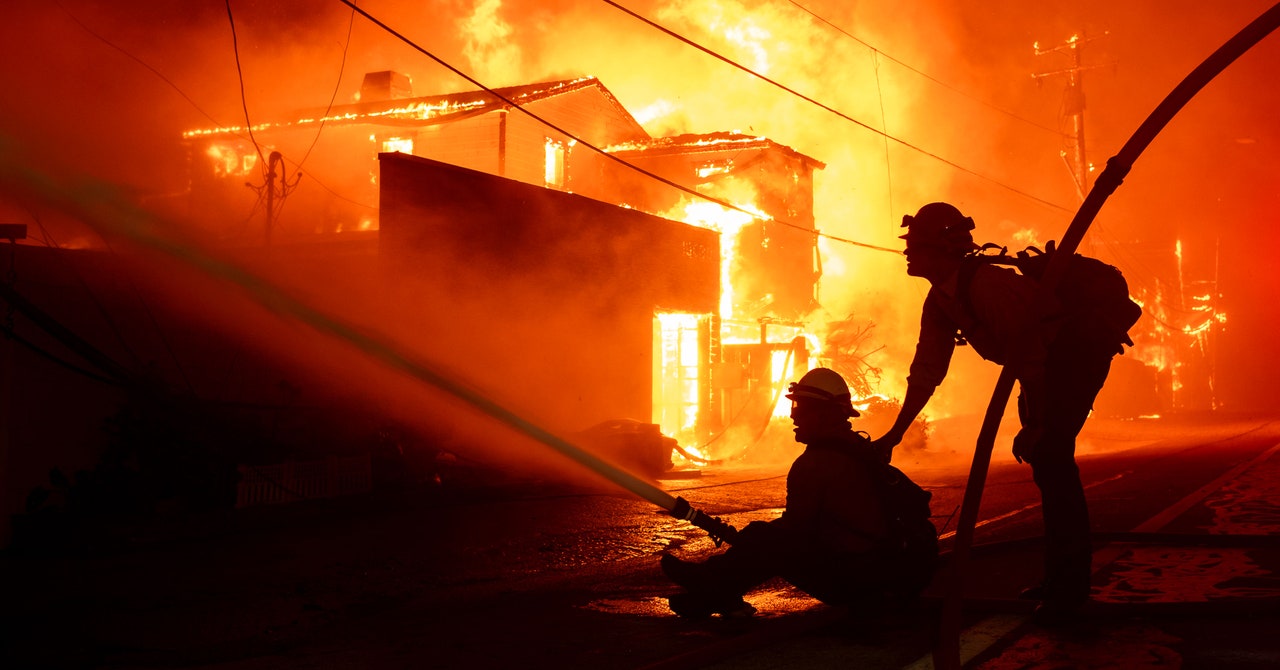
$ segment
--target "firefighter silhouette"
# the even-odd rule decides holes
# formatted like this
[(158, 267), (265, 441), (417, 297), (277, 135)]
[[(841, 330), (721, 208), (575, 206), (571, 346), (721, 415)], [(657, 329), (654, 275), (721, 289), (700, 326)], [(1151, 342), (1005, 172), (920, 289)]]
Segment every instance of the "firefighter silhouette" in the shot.
[(925, 204), (914, 216), (904, 216), (907, 274), (928, 280), (932, 284), (923, 304), (919, 337), (907, 379), (907, 391), (894, 425), (872, 444), (886, 460), (945, 377), (957, 342), (968, 343), (983, 358), (1011, 368), (1019, 383), (1018, 409), (1022, 427), (1014, 440), (1013, 452), (1018, 461), (1030, 464), (1034, 480), (1041, 493), (1045, 537), (1043, 582), (1023, 590), (1023, 597), (1039, 601), (1034, 619), (1051, 624), (1071, 617), (1089, 597), (1091, 568), (1089, 511), (1075, 460), (1075, 441), (1108, 374), (1118, 344), (1084, 336), (1070, 323), (1042, 321), (1035, 303), (1038, 288), (1033, 279), (1007, 267), (983, 263), (974, 267), (965, 287), (959, 278), (966, 259), (977, 247), (973, 240), (974, 221), (948, 203)]
[[(686, 591), (668, 599), (673, 612), (689, 617), (751, 615), (755, 610), (742, 596), (764, 581), (779, 576), (823, 602), (876, 612), (889, 604), (914, 601), (932, 577), (937, 555), (937, 531), (929, 521), (928, 494), (878, 457), (865, 433), (854, 432), (848, 420), (857, 416), (846, 381), (831, 369), (815, 368), (791, 385), (787, 397), (791, 400), (795, 439), (807, 447), (791, 466), (787, 479), (787, 504), (782, 516), (772, 521), (751, 523), (732, 537), (730, 549), (700, 563), (686, 562), (666, 553), (660, 563), (667, 576)], [(900, 498), (914, 503), (914, 515), (898, 513)], [(915, 526), (903, 532), (901, 521), (913, 518)]]

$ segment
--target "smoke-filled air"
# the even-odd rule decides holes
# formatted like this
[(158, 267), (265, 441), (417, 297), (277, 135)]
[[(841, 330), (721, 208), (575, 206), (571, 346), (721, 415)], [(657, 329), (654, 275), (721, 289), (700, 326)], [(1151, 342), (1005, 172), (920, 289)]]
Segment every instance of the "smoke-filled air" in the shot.
[[(667, 0), (593, 1), (219, 0), (20, 0), (8, 3), (0, 44), (1, 222), (27, 225), (21, 248), (106, 252), (71, 281), (127, 296), (46, 309), (72, 326), (109, 333), (97, 346), (131, 364), (134, 373), (219, 401), (344, 408), (485, 462), (555, 462), (498, 411), (566, 435), (612, 418), (658, 423), (685, 447), (692, 466), (732, 457), (758, 441), (760, 454), (794, 456), (784, 400), (769, 431), (761, 418), (734, 425), (748, 401), (733, 395), (718, 351), (766, 330), (804, 342), (804, 361), (774, 362), (771, 390), (822, 363), (847, 374), (873, 438), (892, 420), (873, 403), (901, 401), (928, 283), (905, 274), (901, 220), (928, 202), (949, 201), (976, 221), (975, 239), (1017, 250), (1060, 238), (1096, 176), (1158, 103), (1209, 54), (1272, 4), (1266, 0), (1046, 0), (1042, 2), (909, 0)], [(1274, 409), (1280, 360), (1273, 352), (1280, 231), (1280, 38), (1259, 43), (1200, 93), (1151, 144), (1089, 230), (1079, 250), (1121, 268), (1144, 313), (1095, 410), (1120, 419), (1183, 411)], [(436, 99), (458, 124), (469, 123), (463, 97), (477, 91), (588, 79), (598, 80), (603, 110), (652, 138), (763, 139), (803, 171), (777, 173), (784, 184), (726, 179), (640, 201), (663, 172), (657, 144), (597, 146), (613, 130), (599, 115), (546, 132), (547, 186), (631, 209), (612, 238), (562, 219), (543, 234), (503, 229), (506, 214), (459, 215), (495, 196), (468, 191), (466, 174), (390, 191), (386, 152), (402, 151), (478, 169), (471, 163), (403, 148), (405, 122), (352, 120), (376, 89), (393, 98)], [(747, 253), (728, 214), (755, 214), (769, 221), (755, 246), (768, 251), (798, 227), (817, 252), (756, 272), (746, 260), (702, 276), (720, 295), (691, 297), (696, 283), (671, 273), (644, 231), (648, 214), (718, 231), (720, 258)], [(963, 346), (925, 416), (937, 453), (966, 452), (999, 370)], [(661, 367), (665, 345), (700, 343), (707, 369), (698, 418), (653, 391), (664, 383), (608, 370), (651, 357)], [(492, 226), (466, 240), (441, 241), (395, 225), (451, 198), (451, 230)], [(65, 298), (26, 254), (13, 267), (18, 293)], [(813, 284), (800, 307), (783, 309), (758, 299), (789, 280)], [(812, 205), (766, 209), (761, 193), (807, 185), (810, 169)], [(668, 233), (692, 264), (703, 239), (678, 228)], [(582, 176), (622, 174), (617, 198)], [(666, 302), (702, 318), (671, 329)], [(594, 350), (593, 362), (547, 374), (582, 349)], [(697, 217), (700, 195), (715, 198), (716, 222)], [(746, 170), (743, 155), (699, 170)], [(501, 114), (512, 130), (532, 121), (513, 108)], [(413, 130), (422, 147), (443, 124)], [(606, 415), (651, 405), (654, 416)], [(467, 403), (471, 392), (501, 409)], [(552, 163), (573, 178), (557, 185)], [(637, 323), (632, 303), (652, 309)], [(639, 174), (615, 160), (646, 163)]]

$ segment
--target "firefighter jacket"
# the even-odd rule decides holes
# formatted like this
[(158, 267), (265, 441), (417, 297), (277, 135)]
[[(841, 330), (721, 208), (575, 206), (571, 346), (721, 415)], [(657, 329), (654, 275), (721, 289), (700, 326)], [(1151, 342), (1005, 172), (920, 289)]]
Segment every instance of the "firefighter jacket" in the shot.
[(958, 272), (932, 285), (923, 305), (919, 338), (907, 379), (909, 387), (932, 392), (946, 377), (959, 332), (982, 358), (1009, 367), (1020, 380), (1043, 368), (1048, 334), (1040, 327), (1035, 306), (1037, 285), (1011, 268), (983, 264), (977, 268), (969, 288), (972, 313), (967, 309), (958, 294)]
[(883, 548), (888, 540), (888, 530), (871, 465), (871, 454), (868, 440), (850, 429), (846, 435), (813, 442), (793, 463), (787, 478), (787, 504), (783, 515), (773, 523), (784, 527), (793, 540), (802, 543), (819, 552), (846, 553), (861, 553)]

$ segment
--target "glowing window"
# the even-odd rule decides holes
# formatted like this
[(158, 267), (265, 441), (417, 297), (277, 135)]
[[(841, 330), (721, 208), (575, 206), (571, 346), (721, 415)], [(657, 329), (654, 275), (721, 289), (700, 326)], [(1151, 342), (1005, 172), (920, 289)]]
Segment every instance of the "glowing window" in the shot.
[(387, 153), (400, 153), (412, 155), (414, 142), (412, 138), (401, 138), (395, 137), (386, 139), (382, 143), (382, 152)]
[(565, 185), (565, 147), (564, 143), (547, 138), (544, 147), (545, 151), (544, 166), (544, 183), (546, 187), (551, 188), (563, 189)]
[(242, 151), (237, 147), (227, 144), (216, 144), (210, 144), (206, 151), (206, 155), (211, 159), (212, 168), (215, 176), (240, 178), (251, 173), (257, 162), (257, 155), (251, 151)]

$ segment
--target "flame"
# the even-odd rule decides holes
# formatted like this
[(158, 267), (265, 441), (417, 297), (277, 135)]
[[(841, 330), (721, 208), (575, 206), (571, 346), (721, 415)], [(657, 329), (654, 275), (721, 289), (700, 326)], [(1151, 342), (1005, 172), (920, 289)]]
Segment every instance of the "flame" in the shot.
[(674, 466), (683, 467), (700, 467), (706, 465), (708, 461), (713, 460), (706, 448), (695, 445), (681, 445), (680, 449), (693, 458), (687, 458), (679, 451), (675, 451), (672, 455), (672, 461)]
[(734, 308), (732, 281), (732, 271), (739, 246), (739, 234), (743, 228), (755, 221), (770, 218), (753, 205), (734, 203), (738, 207), (751, 213), (730, 209), (709, 201), (693, 201), (686, 199), (663, 217), (678, 220), (691, 225), (719, 232), (721, 249), (720, 262), (722, 290), (720, 304), (720, 314), (723, 319), (728, 320), (733, 318)]
[(382, 142), (382, 152), (392, 153), (397, 152), (411, 155), (413, 152), (414, 142), (413, 138), (392, 137), (387, 139)]
[(749, 60), (751, 69), (766, 75), (770, 68), (768, 53), (765, 43), (769, 41), (772, 35), (768, 30), (756, 24), (749, 18), (745, 18), (739, 24), (721, 27), (715, 24), (711, 26), (713, 30), (719, 29), (728, 42), (740, 48), (751, 56)]
[(632, 112), (632, 115), (640, 125), (646, 125), (658, 119), (666, 117), (678, 109), (678, 106), (665, 99), (658, 99), (653, 102)]
[[(785, 388), (790, 380), (798, 378), (803, 372), (796, 370), (797, 363), (791, 355), (791, 351), (772, 351), (772, 373), (771, 385), (773, 389), (780, 391)], [(779, 392), (772, 411), (773, 418), (790, 418), (791, 401), (785, 397), (785, 393)]]
[(789, 344), (799, 337), (805, 339), (807, 351), (812, 354), (824, 350), (820, 339), (803, 325), (771, 322), (749, 323), (734, 321), (735, 313), (733, 270), (739, 250), (739, 236), (743, 228), (754, 222), (772, 219), (752, 203), (736, 199), (729, 200), (744, 213), (709, 201), (694, 201), (686, 199), (664, 215), (698, 227), (714, 230), (720, 233), (721, 247), (721, 286), (720, 313), (722, 320), (721, 341), (726, 344), (772, 344), (781, 346), (771, 352), (769, 385), (775, 398), (770, 413), (774, 419), (790, 417), (791, 403), (782, 392), (788, 382), (797, 378), (814, 365), (801, 369)]
[(518, 41), (513, 38), (515, 29), (498, 15), (502, 5), (501, 0), (482, 0), (477, 2), (471, 15), (460, 19), (457, 23), (460, 33), (466, 37), (462, 55), (474, 65), (479, 78), (490, 81), (503, 81), (518, 78), (521, 70), (522, 52)]
[(701, 316), (696, 314), (681, 313), (656, 313), (655, 317), (658, 333), (654, 358), (655, 376), (653, 408), (655, 419), (664, 434), (679, 435), (693, 428), (697, 423), (700, 394), (700, 386), (697, 372), (700, 365), (700, 351), (698, 337)]
[(206, 151), (206, 155), (213, 159), (213, 167), (214, 175), (218, 177), (243, 177), (251, 173), (253, 169), (257, 164), (257, 155), (252, 152), (241, 152), (229, 145), (216, 143), (210, 145)]
[(1035, 230), (1028, 228), (1023, 228), (1013, 233), (1012, 237), (1012, 244), (1016, 247), (1022, 247), (1033, 246), (1042, 248), (1039, 238), (1039, 233)]
[(327, 125), (338, 122), (373, 121), (380, 119), (411, 120), (423, 121), (458, 112), (481, 108), (491, 104), (489, 100), (483, 99), (461, 100), (451, 99), (433, 103), (423, 101), (413, 102), (385, 110), (364, 112), (344, 112), (316, 117), (306, 117), (288, 121), (256, 123), (251, 126), (230, 126), (188, 130), (183, 133), (183, 139), (230, 135), (247, 137), (250, 127), (253, 132), (259, 134), (295, 128), (306, 128), (323, 123)]

